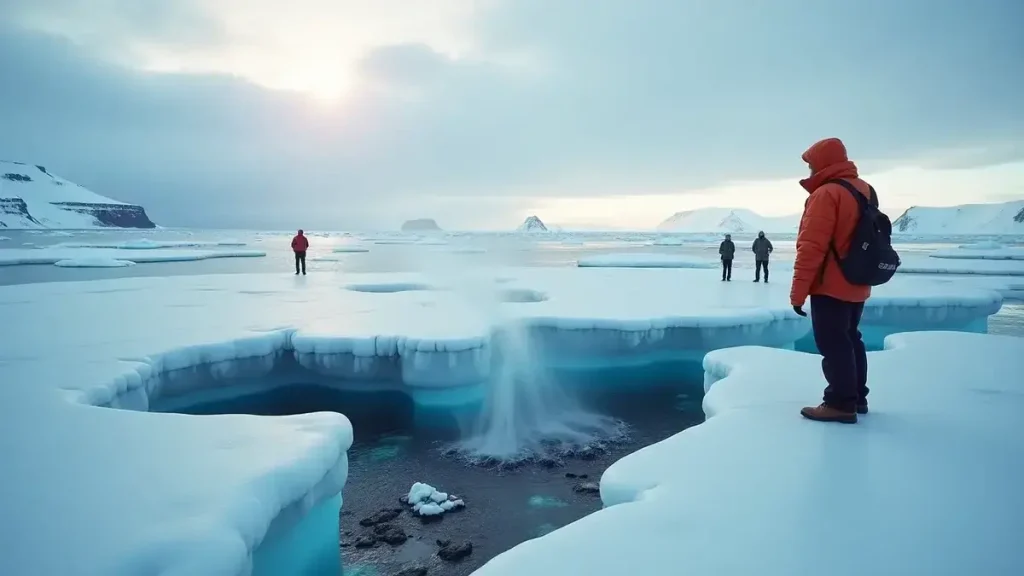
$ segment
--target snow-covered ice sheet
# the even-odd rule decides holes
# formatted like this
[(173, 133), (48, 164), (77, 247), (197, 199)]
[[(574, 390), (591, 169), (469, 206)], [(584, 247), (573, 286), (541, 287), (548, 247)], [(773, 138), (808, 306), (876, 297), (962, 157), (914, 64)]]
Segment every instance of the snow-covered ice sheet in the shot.
[[(947, 258), (918, 255), (901, 255), (902, 263), (897, 273), (910, 274), (945, 274), (968, 275), (1019, 276), (1024, 276), (1024, 260), (965, 258)], [(985, 253), (982, 251), (970, 251), (974, 253)]]
[[(790, 310), (785, 284), (719, 283), (716, 271), (679, 269), (531, 268), (487, 270), (468, 278), (408, 274), (222, 275), (65, 282), (0, 287), (0, 318), (18, 330), (0, 332), (0, 438), (18, 439), (0, 444), (5, 493), (0, 502), (0, 522), (12, 536), (0, 540), (0, 574), (236, 574), (242, 572), (266, 533), (288, 539), (287, 526), (315, 508), (319, 516), (343, 483), (351, 431), (347, 420), (335, 414), (272, 419), (246, 416), (200, 417), (102, 409), (87, 405), (145, 410), (157, 399), (190, 393), (198, 383), (212, 387), (236, 377), (261, 378), (289, 353), (314, 372), (366, 384), (398, 379), (417, 402), (461, 401), (441, 394), (458, 386), (477, 383), (489, 373), (492, 329), (523, 323), (557, 361), (600, 360), (622, 362), (668, 353), (701, 354), (712, 348), (749, 344), (790, 345), (809, 331), (809, 322)], [(932, 285), (921, 279), (901, 279), (878, 291), (868, 307), (870, 318), (944, 317), (959, 313), (983, 317), (999, 305), (999, 295), (989, 290)], [(351, 290), (350, 286), (376, 286), (377, 291)]]
[(716, 268), (720, 266), (720, 262), (704, 258), (674, 254), (652, 253), (612, 253), (608, 254), (597, 255), (580, 258), (577, 263), (579, 267), (639, 268)]
[(930, 253), (931, 258), (950, 259), (995, 260), (1024, 260), (1024, 247), (1002, 247), (985, 249), (981, 248), (962, 248), (956, 249), (940, 250)]
[(871, 411), (855, 426), (811, 422), (798, 416), (799, 407), (818, 403), (824, 386), (818, 356), (751, 346), (715, 351), (704, 360), (709, 391), (704, 402), (707, 422), (618, 460), (601, 477), (601, 496), (607, 508), (498, 556), (474, 573), (478, 576), (618, 575), (815, 576), (825, 572), (837, 576), (978, 575), (1005, 576), (1024, 574), (1024, 496), (1024, 419), (1024, 338), (933, 332), (890, 336), (886, 351), (870, 353)]
[(231, 239), (212, 241), (188, 240), (154, 240), (147, 238), (139, 238), (118, 242), (70, 242), (58, 244), (54, 248), (108, 248), (132, 250), (146, 250), (170, 248), (188, 248), (221, 246), (234, 247), (244, 246), (247, 244), (239, 240)]
[(248, 250), (204, 250), (182, 249), (145, 249), (91, 248), (69, 248), (47, 247), (35, 249), (11, 249), (0, 250), (0, 266), (51, 264), (64, 260), (101, 259), (122, 260), (137, 263), (150, 263), (192, 261), (217, 258), (260, 257), (267, 255), (264, 251)]
[(87, 258), (78, 258), (55, 261), (54, 265), (59, 267), (80, 268), (112, 268), (134, 266), (135, 262), (124, 260), (120, 260), (108, 258)]

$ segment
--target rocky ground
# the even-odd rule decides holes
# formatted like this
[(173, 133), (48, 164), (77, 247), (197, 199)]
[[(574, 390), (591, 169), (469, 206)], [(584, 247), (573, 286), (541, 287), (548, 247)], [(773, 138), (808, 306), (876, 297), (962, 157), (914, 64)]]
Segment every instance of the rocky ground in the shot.
[[(371, 438), (358, 439), (350, 452), (350, 470), (341, 519), (341, 550), (345, 576), (468, 575), (495, 556), (524, 541), (557, 529), (601, 508), (598, 482), (605, 468), (623, 456), (702, 421), (698, 396), (692, 399), (669, 390), (661, 394), (652, 394), (631, 404), (619, 402), (616, 416), (629, 424), (630, 435), (620, 443), (603, 444), (564, 459), (525, 463), (512, 469), (470, 465), (447, 454), (443, 441), (402, 433), (381, 433)], [(466, 506), (432, 517), (419, 517), (404, 500), (414, 482), (425, 482), (464, 501)]]

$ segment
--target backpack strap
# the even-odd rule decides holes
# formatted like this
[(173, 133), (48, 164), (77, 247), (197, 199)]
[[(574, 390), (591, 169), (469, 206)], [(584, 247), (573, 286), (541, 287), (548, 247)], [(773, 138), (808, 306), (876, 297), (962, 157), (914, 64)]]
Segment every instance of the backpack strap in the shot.
[[(860, 208), (862, 213), (868, 205), (875, 208), (879, 206), (877, 195), (873, 187), (869, 185), (869, 198), (867, 198), (851, 183), (844, 179), (830, 179), (823, 184), (837, 184), (844, 188), (853, 195)], [(829, 244), (831, 253), (838, 263), (840, 258), (835, 247), (834, 241), (830, 240)], [(824, 266), (822, 272), (822, 277), (824, 274)]]

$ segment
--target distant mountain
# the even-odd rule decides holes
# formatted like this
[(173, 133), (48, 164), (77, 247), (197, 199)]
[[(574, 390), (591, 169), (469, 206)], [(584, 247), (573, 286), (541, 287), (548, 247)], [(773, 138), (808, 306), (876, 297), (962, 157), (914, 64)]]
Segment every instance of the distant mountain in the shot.
[(402, 224), (401, 230), (404, 232), (441, 231), (441, 229), (433, 219), (425, 218), (408, 220)]
[(761, 231), (776, 233), (796, 233), (799, 222), (800, 214), (778, 217), (764, 217), (748, 209), (712, 207), (680, 212), (678, 212), (663, 222), (656, 228), (661, 231), (703, 233), (754, 233)]
[(48, 172), (44, 166), (25, 164), (20, 162), (0, 161), (0, 228), (13, 229), (82, 229), (118, 227), (123, 228), (156, 228), (141, 206), (123, 203), (100, 195)]
[(517, 229), (518, 232), (546, 232), (549, 230), (542, 221), (536, 216), (529, 216)]
[(1024, 234), (1024, 199), (1005, 203), (983, 204), (970, 204), (947, 207), (911, 207), (893, 222), (894, 232), (923, 235), (975, 235)]

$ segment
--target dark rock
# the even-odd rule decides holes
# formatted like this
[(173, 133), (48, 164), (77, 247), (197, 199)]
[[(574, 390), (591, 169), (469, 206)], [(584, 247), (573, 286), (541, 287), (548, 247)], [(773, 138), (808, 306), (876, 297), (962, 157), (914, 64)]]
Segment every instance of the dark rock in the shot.
[(596, 449), (592, 447), (586, 447), (576, 452), (576, 457), (582, 460), (593, 460), (597, 458), (601, 455), (602, 451), (600, 449)]
[(422, 524), (429, 524), (433, 523), (440, 522), (446, 514), (425, 515), (421, 515), (417, 514)]
[(389, 524), (380, 524), (373, 527), (373, 531), (375, 535), (379, 540), (395, 546), (405, 543), (408, 537), (402, 528)]
[(426, 567), (419, 566), (413, 567), (405, 568), (396, 573), (395, 576), (426, 576), (428, 570)]
[(450, 544), (440, 549), (437, 554), (443, 560), (451, 562), (458, 561), (472, 554), (473, 547), (472, 543), (467, 541), (457, 544)]
[(578, 493), (591, 494), (598, 495), (600, 492), (600, 488), (598, 484), (593, 482), (583, 482), (574, 486), (573, 490)]
[(566, 472), (565, 475), (566, 478), (574, 479), (578, 477), (577, 474), (570, 472)]
[(437, 539), (436, 542), (439, 547), (443, 548), (449, 546), (453, 542), (449, 539)]
[(399, 516), (403, 509), (395, 508), (390, 508), (388, 509), (383, 509), (366, 518), (361, 519), (359, 523), (361, 526), (368, 527), (392, 521)]
[(340, 514), (342, 516), (348, 516), (352, 515), (352, 511), (350, 510), (342, 510)]
[(586, 474), (579, 474), (578, 477), (580, 479), (588, 479), (590, 475)]
[(360, 536), (354, 541), (353, 545), (357, 548), (369, 548), (374, 547), (377, 543), (377, 539), (374, 535), (370, 534), (365, 534)]
[(542, 458), (537, 461), (539, 465), (545, 468), (551, 469), (559, 466), (562, 464), (558, 460), (551, 458)]
[(408, 495), (404, 495), (399, 498), (399, 502), (404, 505), (408, 505), (409, 501), (408, 500)]

